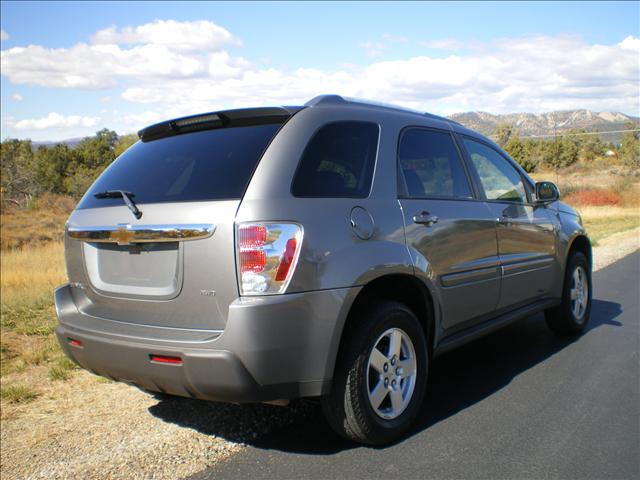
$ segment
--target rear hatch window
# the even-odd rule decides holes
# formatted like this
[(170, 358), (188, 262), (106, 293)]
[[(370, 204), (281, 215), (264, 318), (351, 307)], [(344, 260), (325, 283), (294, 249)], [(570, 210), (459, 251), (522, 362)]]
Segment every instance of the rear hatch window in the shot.
[(96, 193), (112, 190), (121, 190), (131, 192), (137, 204), (186, 202), (240, 199), (244, 192), (261, 156), (280, 127), (279, 123), (274, 124), (206, 130), (144, 142), (138, 142), (119, 157), (95, 182), (78, 205), (78, 209), (84, 209), (123, 205), (123, 198), (94, 198)]

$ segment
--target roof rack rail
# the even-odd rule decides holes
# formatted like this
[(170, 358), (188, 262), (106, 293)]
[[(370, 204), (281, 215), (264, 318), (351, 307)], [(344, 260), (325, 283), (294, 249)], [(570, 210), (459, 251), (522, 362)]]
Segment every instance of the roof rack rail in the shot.
[(424, 111), (423, 116), (434, 119), (444, 121), (461, 126), (463, 126), (463, 125), (456, 121), (446, 117), (440, 116), (426, 112), (425, 113)]
[(334, 94), (323, 94), (325, 95), (320, 95), (313, 98), (304, 104), (307, 106), (314, 106), (328, 104), (343, 104), (348, 103), (342, 96)]
[(412, 113), (434, 119), (447, 122), (461, 126), (463, 125), (451, 119), (426, 112), (422, 112), (417, 110), (380, 102), (351, 98), (333, 94), (318, 95), (305, 103), (305, 106), (332, 105), (337, 105), (356, 104), (388, 109)]

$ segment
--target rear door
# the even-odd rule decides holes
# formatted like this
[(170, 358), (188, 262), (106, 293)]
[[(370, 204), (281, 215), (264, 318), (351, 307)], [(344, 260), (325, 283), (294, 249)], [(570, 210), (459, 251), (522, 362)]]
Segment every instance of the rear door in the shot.
[(495, 310), (498, 301), (500, 282), (499, 264), (494, 220), (485, 203), (475, 199), (471, 184), (459, 151), (450, 132), (414, 127), (403, 130), (401, 134), (398, 153), (399, 175), (402, 180), (400, 187), (400, 201), (404, 214), (407, 243), (411, 251), (417, 253), (414, 263), (420, 262), (418, 255), (424, 257), (440, 291), (444, 328), (460, 327), (464, 322)]
[[(242, 195), (263, 152), (280, 127), (278, 123), (238, 127), (209, 129), (138, 142), (117, 159), (89, 189), (68, 221), (66, 240), (67, 268), (77, 306), (85, 314), (110, 320), (164, 327), (212, 330), (224, 328), (229, 305), (238, 295), (234, 248), (234, 220)], [(136, 218), (121, 196), (113, 191), (125, 191), (142, 213), (141, 218)]]
[(498, 247), (503, 273), (499, 308), (511, 307), (526, 303), (549, 294), (557, 271), (555, 259), (555, 225), (553, 217), (546, 208), (530, 204), (522, 177), (516, 168), (499, 152), (489, 145), (468, 137), (463, 137), (463, 143), (469, 155), (470, 162), (477, 173), (478, 179), (486, 197), (487, 205), (497, 223)]

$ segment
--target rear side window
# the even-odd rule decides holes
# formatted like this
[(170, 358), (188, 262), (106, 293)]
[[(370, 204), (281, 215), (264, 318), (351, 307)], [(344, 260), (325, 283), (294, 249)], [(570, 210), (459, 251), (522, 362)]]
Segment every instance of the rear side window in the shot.
[(302, 156), (292, 184), (292, 194), (297, 197), (331, 197), (364, 198), (368, 196), (371, 186), (378, 144), (379, 128), (377, 124), (366, 122), (346, 121), (332, 123), (324, 126), (312, 137)]
[(406, 182), (408, 197), (417, 198), (434, 197), (457, 198), (471, 198), (472, 196), (466, 174), (452, 136), (448, 133), (414, 128), (405, 131), (401, 138), (399, 148), (399, 158), (400, 166)]
[(81, 201), (78, 208), (97, 208), (124, 204), (121, 198), (111, 198), (95, 199), (94, 194), (110, 190), (122, 190), (131, 192), (136, 203), (192, 202), (213, 200), (240, 199), (262, 154), (280, 127), (280, 123), (265, 125), (216, 129), (178, 135), (147, 142), (138, 142), (119, 157), (95, 182)]

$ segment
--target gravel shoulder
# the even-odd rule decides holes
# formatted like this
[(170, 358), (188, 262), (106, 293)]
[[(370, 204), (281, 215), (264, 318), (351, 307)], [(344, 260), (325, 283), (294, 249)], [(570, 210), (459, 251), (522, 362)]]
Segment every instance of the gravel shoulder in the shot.
[(105, 381), (84, 371), (78, 371), (70, 380), (56, 385), (32, 403), (15, 406), (9, 412), (3, 411), (1, 439), (1, 478), (45, 478), (49, 479), (80, 478), (88, 479), (127, 478), (175, 479), (191, 475), (232, 455), (243, 448), (243, 442), (252, 440), (278, 426), (284, 426), (304, 414), (307, 404), (298, 402), (287, 408), (265, 405), (232, 405), (153, 395), (123, 384)]
[(614, 234), (600, 241), (597, 246), (593, 247), (593, 255), (594, 271), (599, 270), (632, 253), (636, 250), (640, 248), (640, 228), (634, 228), (634, 229)]
[[(106, 381), (80, 370), (67, 381), (51, 384), (43, 395), (30, 403), (4, 406), (2, 413), (0, 464), (3, 479), (18, 478), (96, 478), (135, 478), (168, 479), (182, 478), (203, 470), (241, 451), (244, 443), (275, 429), (283, 428), (315, 410), (306, 403), (297, 401), (287, 408), (264, 405), (230, 405), (151, 395), (125, 385)], [(593, 250), (594, 270), (601, 269), (640, 248), (640, 227), (605, 238)]]

